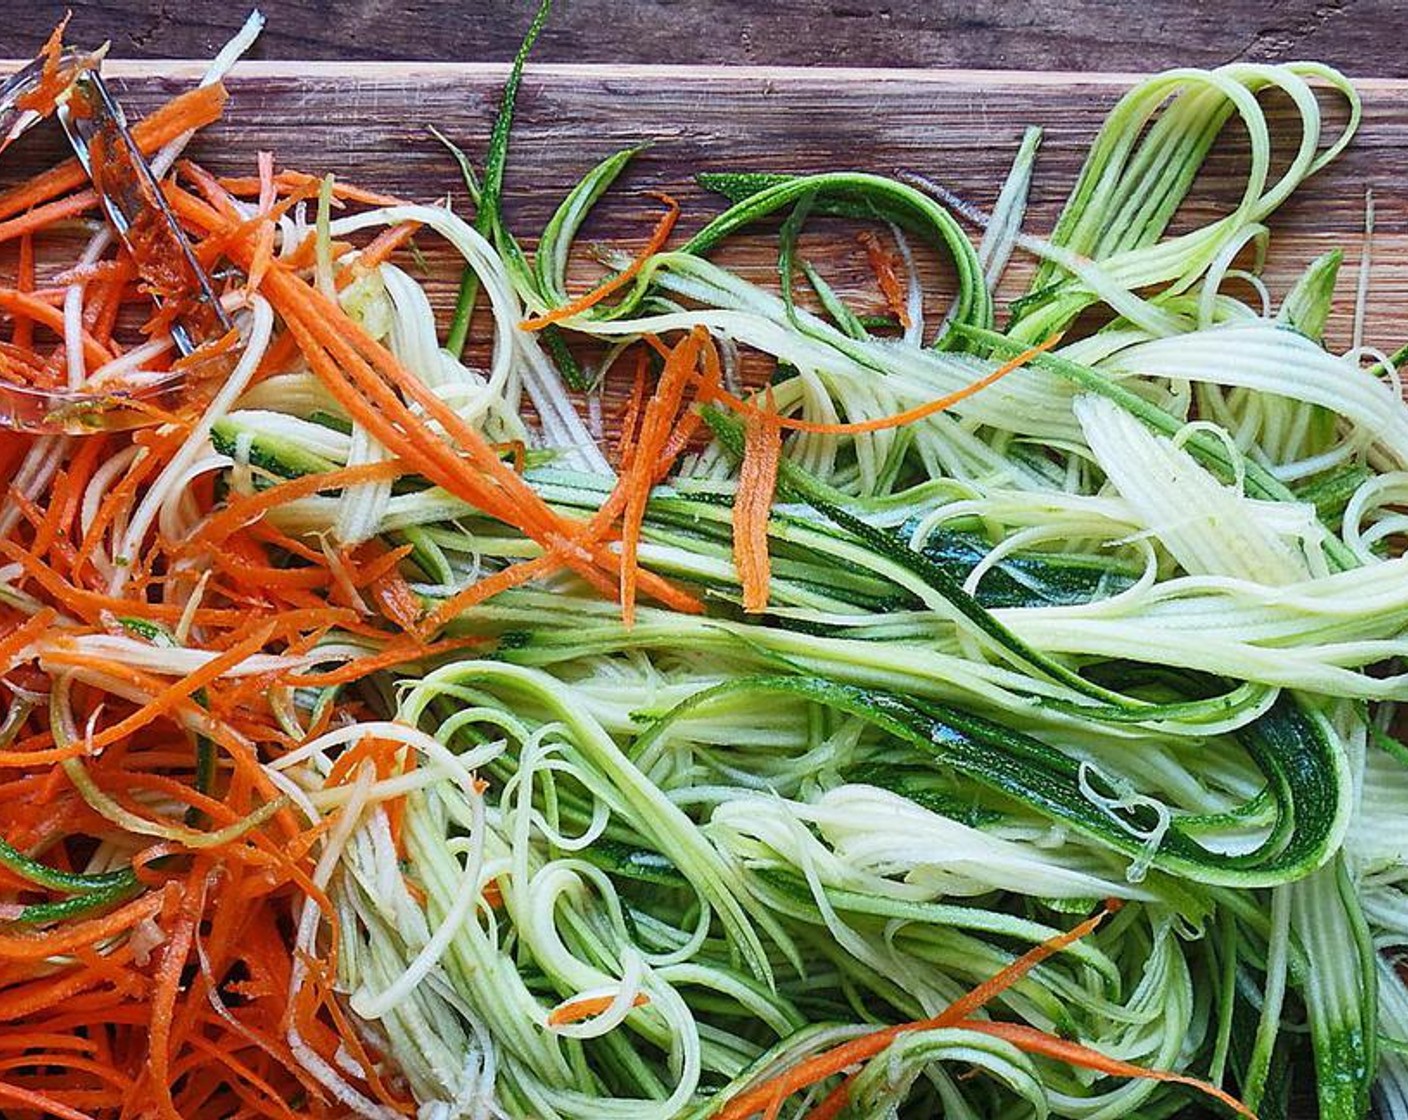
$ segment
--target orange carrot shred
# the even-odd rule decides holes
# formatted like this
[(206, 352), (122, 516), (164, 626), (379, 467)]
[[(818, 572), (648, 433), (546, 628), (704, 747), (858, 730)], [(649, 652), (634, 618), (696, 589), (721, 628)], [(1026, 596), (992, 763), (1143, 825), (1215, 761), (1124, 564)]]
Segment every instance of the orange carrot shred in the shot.
[(37, 612), (23, 623), (0, 638), (0, 673), (8, 672), (25, 648), (42, 635), (55, 621), (57, 614), (53, 608), (45, 607)]
[(673, 427), (705, 337), (702, 328), (696, 328), (671, 351), (654, 394), (646, 404), (636, 444), (626, 453), (626, 467), (617, 486), (624, 498), (620, 558), (620, 592), (623, 622), (629, 627), (635, 620), (636, 590), (641, 578), (638, 551), (650, 491), (656, 480), (657, 468)]
[(671, 196), (663, 194), (655, 194), (668, 208), (667, 213), (660, 219), (645, 248), (626, 268), (587, 293), (539, 316), (525, 320), (519, 324), (521, 329), (535, 331), (553, 323), (571, 318), (589, 309), (626, 285), (641, 271), (651, 258), (664, 247), (679, 215), (679, 205)]
[[(31, 293), (35, 285), (35, 261), (32, 235), (26, 235), (20, 239), (17, 268), (16, 288), (22, 293)], [(32, 321), (28, 316), (14, 311), (14, 327), (11, 341), (16, 347), (26, 350), (32, 346)]]
[(0, 1080), (0, 1098), (14, 1102), (23, 1108), (37, 1110), (41, 1115), (54, 1117), (58, 1120), (94, 1120), (90, 1114), (69, 1107), (50, 1096)]
[[(67, 11), (41, 48), (40, 57), (44, 59), (39, 83), (17, 99), (15, 103), (17, 108), (47, 117), (53, 112), (58, 98), (68, 84), (69, 76), (61, 72), (61, 57), (63, 49), (63, 36), (72, 14)], [(3, 151), (8, 141), (8, 136), (5, 142), (0, 142), (0, 151)]]
[[(1092, 932), (1105, 917), (1119, 906), (1113, 901), (1099, 913), (1065, 933), (1059, 934), (1030, 950), (967, 996), (959, 999), (937, 1015), (928, 1019), (886, 1027), (857, 1037), (801, 1062), (760, 1084), (737, 1095), (717, 1114), (717, 1120), (744, 1120), (763, 1110), (775, 1110), (788, 1097), (881, 1053), (901, 1035), (915, 1031), (957, 1026), (972, 1012), (998, 996), (1043, 960)], [(835, 1116), (837, 1109), (836, 1102), (828, 1098), (823, 1104), (823, 1116)]]
[[(224, 87), (218, 84), (199, 86), (177, 96), (131, 127), (132, 135), (142, 153), (149, 155), (171, 140), (189, 130), (200, 128), (218, 118), (223, 110), (227, 97)], [(71, 159), (0, 195), (0, 219), (7, 219), (51, 201), (68, 192), (84, 187), (88, 180), (87, 174), (76, 159)], [(19, 235), (23, 230), (10, 229), (10, 222), (0, 221), (0, 241)], [(93, 191), (82, 190), (87, 203), (74, 213), (97, 204)]]
[[(575, 999), (559, 1005), (549, 1013), (547, 1021), (550, 1026), (558, 1026), (580, 1022), (603, 1013), (613, 1004), (614, 996), (599, 996)], [(644, 992), (638, 992), (632, 1002), (632, 1007), (640, 1007), (649, 1004), (649, 998)]]
[(892, 257), (874, 232), (867, 230), (858, 235), (858, 239), (865, 248), (869, 262), (887, 303), (903, 328), (907, 329), (912, 325), (907, 308), (905, 294)]
[(1026, 1025), (982, 1020), (964, 1020), (955, 1025), (960, 1028), (1002, 1039), (1027, 1053), (1036, 1054), (1110, 1076), (1153, 1080), (1184, 1085), (1212, 1097), (1248, 1120), (1256, 1120), (1256, 1114), (1238, 1099), (1210, 1082), (1184, 1074), (1139, 1066), (1109, 1057), (1091, 1048)]
[[(950, 408), (975, 395), (1028, 363), (1040, 354), (1049, 350), (1059, 342), (1062, 335), (1057, 333), (965, 386), (947, 395), (892, 415), (863, 421), (835, 423), (816, 422), (790, 417), (777, 417), (775, 422), (781, 429), (815, 434), (852, 435), (885, 430), (913, 423)], [(761, 412), (756, 406), (722, 389), (715, 389), (709, 397), (746, 416)]]
[(772, 391), (768, 389), (768, 410), (753, 410), (748, 413), (745, 431), (745, 445), (732, 514), (735, 565), (740, 578), (744, 611), (751, 613), (765, 612), (768, 603), (771, 566), (767, 532), (782, 448), (781, 433), (776, 417)]

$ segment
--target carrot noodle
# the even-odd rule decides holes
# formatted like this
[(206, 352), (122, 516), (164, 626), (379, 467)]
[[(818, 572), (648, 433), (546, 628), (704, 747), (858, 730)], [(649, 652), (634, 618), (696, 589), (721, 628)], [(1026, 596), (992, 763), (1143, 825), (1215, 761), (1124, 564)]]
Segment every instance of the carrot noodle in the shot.
[[(765, 1109), (775, 1110), (777, 1103), (854, 1065), (880, 1054), (903, 1034), (959, 1025), (972, 1013), (999, 996), (1042, 961), (1089, 935), (1116, 906), (1108, 907), (1069, 931), (1050, 938), (954, 1002), (936, 1016), (920, 1021), (888, 1027), (859, 1036), (823, 1054), (807, 1059), (774, 1078), (733, 1098), (718, 1114), (719, 1120), (743, 1120)], [(821, 1105), (822, 1116), (835, 1115), (837, 1104), (829, 1099)]]
[(875, 274), (885, 300), (903, 328), (908, 329), (911, 325), (905, 293), (896, 269), (893, 257), (882, 244), (874, 232), (867, 230), (858, 235), (858, 239), (865, 248), (871, 267)]
[[(609, 996), (573, 999), (553, 1009), (548, 1016), (548, 1025), (555, 1026), (579, 1022), (600, 1014), (608, 1009), (616, 997)], [(649, 1004), (649, 997), (643, 993), (638, 993), (632, 1001), (632, 1007), (641, 1007)]]
[(753, 410), (748, 415), (743, 458), (733, 510), (734, 560), (740, 577), (744, 610), (753, 613), (764, 611), (768, 603), (771, 568), (767, 532), (782, 447), (780, 428), (775, 419), (775, 408), (770, 389), (767, 410)]
[(656, 196), (667, 206), (667, 212), (659, 221), (644, 249), (625, 269), (582, 296), (543, 314), (520, 323), (521, 329), (535, 331), (551, 324), (572, 318), (593, 307), (631, 281), (652, 257), (664, 247), (679, 215), (679, 205), (671, 196), (661, 194)]
[[(968, 399), (1031, 362), (1034, 358), (1055, 346), (1063, 336), (1056, 334), (954, 392), (902, 412), (870, 420), (839, 423), (814, 422), (798, 418), (777, 416), (770, 422), (785, 430), (826, 435), (855, 435), (905, 426), (946, 410)], [(709, 394), (710, 399), (720, 402), (751, 419), (763, 412), (755, 406), (718, 387)]]

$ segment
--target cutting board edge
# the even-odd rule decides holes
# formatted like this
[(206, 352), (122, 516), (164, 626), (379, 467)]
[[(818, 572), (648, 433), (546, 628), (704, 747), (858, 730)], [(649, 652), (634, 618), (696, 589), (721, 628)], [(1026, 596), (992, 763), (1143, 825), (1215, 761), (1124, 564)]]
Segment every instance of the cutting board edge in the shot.
[[(528, 65), (529, 76), (566, 79), (676, 79), (694, 81), (726, 79), (856, 85), (897, 83), (969, 86), (984, 81), (1003, 86), (1064, 87), (1083, 85), (1127, 87), (1149, 74), (1071, 70), (951, 69), (692, 65), (551, 63)], [(285, 77), (368, 78), (440, 78), (501, 79), (508, 74), (508, 64), (492, 62), (277, 60), (248, 60), (238, 63), (230, 74), (235, 80)], [(209, 65), (205, 60), (177, 59), (128, 60), (110, 59), (104, 62), (104, 74), (127, 78), (158, 77), (199, 79)], [(1408, 78), (1356, 77), (1350, 79), (1360, 91), (1408, 92)], [(11, 72), (30, 60), (0, 59), (0, 74)]]

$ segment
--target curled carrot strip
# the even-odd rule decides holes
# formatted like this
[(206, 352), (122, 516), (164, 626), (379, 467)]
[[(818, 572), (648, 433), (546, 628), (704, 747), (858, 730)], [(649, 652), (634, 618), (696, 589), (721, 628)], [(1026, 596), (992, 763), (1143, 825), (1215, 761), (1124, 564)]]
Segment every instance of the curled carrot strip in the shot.
[[(884, 417), (861, 421), (833, 423), (819, 422), (789, 417), (776, 417), (775, 422), (781, 429), (815, 434), (852, 435), (885, 430), (910, 424), (946, 410), (984, 390), (1056, 345), (1063, 335), (1055, 334), (958, 390), (907, 410)], [(745, 416), (751, 416), (761, 411), (756, 406), (720, 388), (712, 392), (711, 399)]]
[[(200, 86), (179, 95), (133, 126), (132, 135), (143, 154), (150, 155), (166, 143), (187, 131), (205, 126), (220, 117), (228, 96), (223, 86), (218, 84)], [(9, 219), (86, 186), (89, 177), (76, 159), (71, 159), (0, 195), (0, 219)], [(0, 221), (0, 241), (18, 236), (26, 230), (7, 221)], [(89, 190), (82, 190), (86, 202), (75, 213), (97, 204), (96, 194)], [(31, 230), (42, 226), (30, 225)]]
[(571, 318), (592, 307), (630, 282), (641, 270), (653, 255), (661, 250), (667, 241), (680, 212), (679, 204), (670, 195), (656, 194), (668, 208), (667, 213), (660, 219), (645, 248), (625, 269), (582, 296), (539, 316), (519, 322), (520, 328), (527, 331), (537, 331), (548, 325)]

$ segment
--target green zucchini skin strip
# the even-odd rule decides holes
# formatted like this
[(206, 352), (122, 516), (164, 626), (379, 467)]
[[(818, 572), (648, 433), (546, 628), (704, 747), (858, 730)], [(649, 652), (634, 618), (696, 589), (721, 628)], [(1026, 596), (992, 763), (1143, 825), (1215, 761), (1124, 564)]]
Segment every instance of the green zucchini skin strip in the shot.
[(1344, 859), (1338, 859), (1293, 888), (1292, 927), (1306, 949), (1308, 975), (1303, 989), (1313, 1047), (1319, 1115), (1326, 1120), (1358, 1120), (1368, 1114), (1371, 1087), (1377, 1067), (1377, 1000), (1376, 951)]
[(140, 891), (141, 887), (134, 875), (129, 880), (113, 884), (103, 889), (74, 895), (59, 901), (29, 904), (23, 908), (13, 921), (24, 924), (44, 924), (83, 916), (126, 900)]
[[(552, 0), (541, 0), (512, 64), (491, 132), (484, 174), (476, 202), (476, 230), (496, 243), (516, 280), (532, 287), (531, 272), (517, 245), (504, 227), (501, 200), (503, 179), (517, 94), (523, 70), (533, 46), (551, 14)], [(478, 276), (467, 264), (463, 270), (452, 323), (445, 346), (458, 359), (463, 353), (479, 288)]]
[[(862, 719), (988, 789), (1010, 797), (1051, 820), (1059, 822), (1112, 849), (1135, 858), (1145, 855), (1142, 843), (1090, 802), (1079, 786), (1080, 763), (1040, 740), (988, 719), (945, 706), (910, 701), (891, 693), (801, 676), (760, 676), (733, 680), (698, 693), (671, 712), (638, 742), (641, 750), (679, 716), (720, 696), (750, 691), (797, 696)], [(1253, 889), (1295, 881), (1313, 872), (1335, 853), (1347, 829), (1351, 806), (1348, 761), (1320, 719), (1290, 696), (1283, 696), (1239, 738), (1270, 783), (1279, 818), (1290, 823), (1274, 831), (1280, 846), (1263, 845), (1251, 853), (1227, 855), (1207, 850), (1178, 828), (1177, 817), (1152, 858), (1151, 867), (1196, 884)]]
[(0, 864), (12, 872), (37, 885), (64, 892), (87, 894), (106, 891), (120, 887), (130, 887), (136, 883), (135, 875), (129, 868), (93, 874), (65, 872), (28, 857), (4, 840), (0, 838)]
[[(943, 598), (978, 632), (1019, 667), (1049, 678), (1091, 702), (1072, 705), (1096, 720), (1107, 714), (1118, 721), (1162, 718), (1159, 705), (1105, 688), (1028, 645), (1006, 627), (940, 565), (885, 530), (875, 527), (844, 508), (818, 483), (795, 464), (784, 458), (778, 466), (778, 489), (792, 493), (882, 557), (910, 571)], [(742, 457), (742, 426), (735, 418), (711, 407), (704, 409), (704, 418), (722, 444), (734, 455)]]

